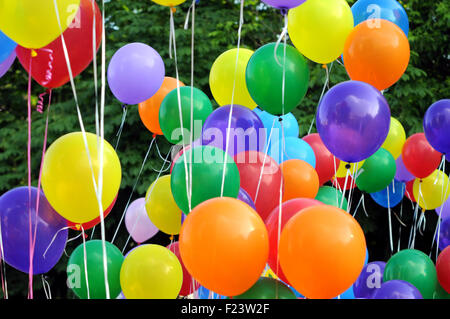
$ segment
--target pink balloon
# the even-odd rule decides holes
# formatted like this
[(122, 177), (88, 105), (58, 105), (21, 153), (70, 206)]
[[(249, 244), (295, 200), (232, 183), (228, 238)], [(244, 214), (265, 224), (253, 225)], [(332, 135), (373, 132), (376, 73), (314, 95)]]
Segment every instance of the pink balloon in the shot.
[(158, 233), (158, 229), (151, 221), (147, 214), (145, 207), (145, 198), (139, 198), (131, 203), (126, 211), (125, 222), (126, 227), (129, 233), (135, 242), (140, 243), (144, 242), (151, 238)]

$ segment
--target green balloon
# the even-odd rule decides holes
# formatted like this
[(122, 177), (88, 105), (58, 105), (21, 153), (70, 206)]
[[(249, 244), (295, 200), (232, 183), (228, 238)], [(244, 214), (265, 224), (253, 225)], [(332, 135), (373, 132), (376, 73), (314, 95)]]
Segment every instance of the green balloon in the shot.
[(272, 278), (261, 277), (251, 288), (242, 294), (237, 296), (233, 297), (233, 299), (297, 299), (295, 293), (286, 285), (280, 281)]
[[(89, 299), (106, 299), (106, 293), (104, 277), (102, 240), (91, 240), (86, 242), (86, 254), (89, 291)], [(84, 256), (85, 256), (83, 244), (80, 244), (73, 252), (70, 257), (67, 267), (67, 274), (68, 278), (67, 282), (69, 286), (80, 299), (88, 299), (85, 270)], [(124, 257), (120, 250), (114, 245), (105, 241), (107, 260), (107, 269), (109, 290), (111, 298), (115, 298), (121, 293), (120, 278), (120, 271)]]
[(424, 299), (432, 299), (437, 285), (437, 275), (434, 263), (432, 261), (428, 256), (419, 250), (411, 249), (407, 249), (399, 252), (392, 256), (388, 261), (386, 265), (383, 277), (384, 282), (391, 280), (403, 280), (408, 282), (415, 286), (421, 293)]
[(277, 53), (278, 63), (274, 56), (276, 43), (269, 43), (256, 50), (249, 60), (246, 71), (246, 82), (250, 95), (260, 108), (274, 115), (286, 114), (299, 105), (307, 92), (310, 75), (306, 59), (293, 46), (286, 45), (285, 74), (285, 82), (284, 109), (283, 111), (282, 98), (283, 68), (284, 56), (284, 44), (280, 44), (277, 49)]
[(206, 94), (197, 88), (193, 88), (193, 121), (194, 127), (191, 129), (191, 86), (180, 87), (180, 101), (183, 126), (183, 133), (181, 127), (177, 89), (172, 90), (162, 101), (159, 112), (159, 119), (161, 130), (168, 141), (174, 144), (181, 143), (183, 142), (183, 136), (184, 134), (184, 144), (190, 144), (190, 134), (193, 130), (193, 140), (195, 140), (201, 136), (201, 131), (203, 124), (208, 116), (212, 113), (213, 109), (211, 102)]
[[(321, 186), (315, 198), (317, 200), (325, 204), (333, 206), (340, 208), (341, 203), (343, 195), (342, 192), (337, 189), (333, 187), (327, 186)], [(347, 210), (348, 205), (347, 198), (346, 200), (345, 196), (342, 204), (342, 208), (343, 210)]]
[(361, 168), (359, 176), (356, 179), (356, 185), (360, 190), (369, 193), (379, 192), (389, 186), (395, 176), (396, 170), (396, 162), (390, 152), (382, 148), (381, 148), (367, 159)]
[(440, 284), (438, 280), (435, 291), (433, 295), (433, 299), (450, 299), (450, 294), (445, 291)]
[(240, 175), (236, 164), (233, 159), (221, 149), (210, 146), (197, 146), (185, 152), (186, 156), (180, 156), (174, 165), (171, 176), (171, 188), (174, 199), (179, 208), (186, 214), (190, 212), (186, 184), (186, 170), (185, 163), (187, 163), (187, 171), (189, 175), (191, 165), (190, 160), (192, 155), (192, 185), (191, 208), (193, 209), (199, 204), (209, 199), (221, 196), (221, 189), (224, 166), (224, 159), (226, 160), (223, 196), (228, 197), (237, 198), (240, 186)]

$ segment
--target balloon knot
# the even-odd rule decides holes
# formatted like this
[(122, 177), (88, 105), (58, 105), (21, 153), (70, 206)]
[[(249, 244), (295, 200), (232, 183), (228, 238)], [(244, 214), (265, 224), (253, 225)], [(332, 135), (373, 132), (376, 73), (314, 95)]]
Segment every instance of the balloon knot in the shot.
[(323, 64), (322, 67), (323, 69), (327, 69), (327, 65), (325, 64)]
[(176, 12), (176, 8), (172, 6), (171, 5), (170, 10), (173, 12), (171, 13), (175, 13)]
[(31, 57), (36, 57), (37, 56), (37, 52), (33, 49), (31, 51)]
[(80, 228), (80, 224), (76, 224), (75, 227), (77, 230), (80, 230), (81, 226)]
[(156, 138), (157, 134), (155, 133), (153, 133), (152, 136), (153, 139)]
[(346, 169), (350, 169), (351, 167), (351, 165), (350, 164), (346, 164), (345, 167)]
[(280, 116), (278, 119), (279, 122), (282, 122), (283, 120), (284, 119)]
[(172, 234), (170, 237), (171, 242), (172, 241), (174, 240), (174, 236)]
[(286, 8), (280, 8), (280, 11), (283, 16), (284, 16), (288, 13), (288, 9)]

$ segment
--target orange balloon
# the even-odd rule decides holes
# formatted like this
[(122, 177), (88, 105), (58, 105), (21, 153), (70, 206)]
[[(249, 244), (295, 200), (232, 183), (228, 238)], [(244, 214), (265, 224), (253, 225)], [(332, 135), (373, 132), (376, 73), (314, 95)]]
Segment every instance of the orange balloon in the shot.
[(279, 250), (279, 257), (282, 270), (291, 285), (301, 294), (307, 298), (316, 299), (326, 299), (333, 298), (346, 291), (357, 279), (363, 268), (366, 254), (366, 243), (363, 231), (358, 223), (352, 216), (341, 209), (327, 205), (321, 205), (305, 208), (290, 219), (283, 229), (280, 239)]
[(320, 184), (318, 175), (315, 169), (308, 163), (302, 160), (294, 159), (283, 162), (280, 166), (282, 171), (284, 183), (284, 187), (283, 202), (296, 198), (315, 198), (318, 192)]
[(352, 30), (347, 39), (345, 44), (343, 56), (344, 63), (348, 74), (352, 80), (362, 81), (371, 84), (379, 90), (384, 90), (391, 86), (399, 80), (405, 71), (408, 65), (410, 57), (410, 48), (408, 40), (404, 32), (396, 25), (389, 21), (381, 19), (370, 19), (359, 24)]
[(208, 289), (225, 296), (233, 296), (241, 294), (254, 285), (261, 275), (265, 267), (268, 256), (269, 245), (267, 230), (264, 223), (258, 214), (248, 205), (234, 198), (221, 197), (208, 200), (195, 207), (186, 218), (180, 231), (179, 246), (182, 259), (189, 273), (202, 285)]
[[(139, 113), (141, 119), (144, 124), (149, 131), (155, 134), (159, 135), (163, 135), (159, 122), (159, 111), (161, 103), (168, 93), (177, 88), (177, 82), (175, 78), (169, 77), (165, 77), (163, 82), (159, 90), (152, 97), (138, 105)], [(179, 85), (180, 87), (185, 86), (180, 80)]]

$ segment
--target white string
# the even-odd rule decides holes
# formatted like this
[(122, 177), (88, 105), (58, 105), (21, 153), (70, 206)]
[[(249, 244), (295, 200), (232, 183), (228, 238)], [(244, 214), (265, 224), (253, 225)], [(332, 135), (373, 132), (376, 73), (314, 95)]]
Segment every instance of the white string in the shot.
[(64, 227), (58, 230), (52, 238), (51, 242), (49, 244), (44, 252), (42, 256), (43, 256), (44, 260), (46, 256), (46, 254), (47, 252), (52, 245), (56, 239), (56, 238), (60, 232), (66, 230), (70, 228), (70, 227), (66, 226), (68, 227)]
[(354, 192), (354, 182), (356, 185), (356, 175), (358, 171), (358, 167), (359, 163), (357, 163), (353, 166), (352, 171), (350, 183), (350, 188), (348, 198), (348, 203), (346, 211), (349, 213), (351, 208), (352, 201)]
[(120, 141), (120, 140), (124, 126), (127, 115), (127, 110), (129, 109), (125, 106), (123, 106), (123, 111), (121, 123), (118, 131), (116, 135), (117, 139), (115, 147), (116, 152)]
[[(85, 273), (85, 277), (87, 293), (87, 299), (90, 299), (90, 293), (88, 276), (87, 259), (86, 243), (84, 229), (82, 225), (81, 225), (83, 244), (83, 256)], [(108, 291), (109, 293), (109, 290)]]
[(393, 241), (392, 226), (391, 213), (390, 200), (389, 191), (389, 187), (387, 187), (386, 190), (387, 194), (388, 210), (389, 229), (389, 237), (390, 241), (391, 255), (393, 252)]
[(352, 215), (354, 218), (361, 204), (363, 199), (363, 194), (360, 198), (360, 199), (355, 209), (353, 214)]
[[(99, 134), (99, 118), (98, 97), (98, 90), (97, 69), (97, 58), (96, 53), (97, 49), (96, 30), (96, 11), (95, 2), (96, 1), (92, 0), (93, 22), (93, 35), (92, 33), (93, 40), (92, 44), (93, 60), (93, 67), (94, 81), (95, 103), (95, 117), (96, 135), (98, 138)], [(96, 143), (99, 143), (98, 139)], [(104, 32), (104, 30), (101, 31)]]
[(344, 184), (342, 196), (341, 201), (339, 208), (343, 209), (342, 208), (343, 204), (344, 201), (345, 195), (347, 188), (347, 184), (350, 171), (350, 170), (348, 167), (347, 170)]
[[(401, 235), (402, 225), (400, 225), (399, 228), (399, 235), (398, 240), (397, 251), (398, 253), (401, 249)], [(403, 208), (403, 197), (402, 199), (400, 209), (400, 219), (402, 218)]]
[(2, 234), (2, 223), (0, 220), (0, 242), (1, 264), (4, 277), (4, 295), (5, 299), (8, 299), (8, 293), (6, 275), (6, 271), (4, 255), (3, 237)]
[(45, 279), (44, 274), (41, 275), (42, 283), (43, 287), (45, 295), (46, 295), (46, 299), (52, 299), (51, 292), (51, 288), (47, 280)]
[[(193, 135), (194, 125), (193, 121), (194, 115), (193, 116), (194, 105), (193, 107), (194, 101), (193, 95), (194, 93), (194, 56), (195, 50), (194, 52), (195, 29), (195, 6), (196, 0), (193, 0), (190, 9), (192, 8), (191, 41), (191, 95), (190, 118), (190, 144), (192, 147), (193, 141)], [(192, 198), (192, 186), (193, 180), (192, 176), (193, 168), (193, 151), (189, 152), (190, 156), (189, 184), (189, 197)], [(188, 10), (187, 21), (189, 16), (189, 12)], [(186, 30), (186, 24), (185, 27)]]
[[(434, 233), (432, 242), (430, 256), (431, 254), (434, 243), (436, 239), (436, 234), (437, 236), (436, 249), (436, 259), (437, 259), (439, 248), (440, 236), (440, 232), (442, 217), (441, 219), (442, 213), (442, 212), (447, 202), (448, 201), (444, 201), (441, 206), (439, 210), (439, 214), (436, 227)], [(447, 185), (445, 192), (445, 193), (441, 199), (443, 199), (448, 196), (447, 195), (449, 190), (450, 181)], [(445, 163), (444, 165), (444, 175), (445, 173)]]

